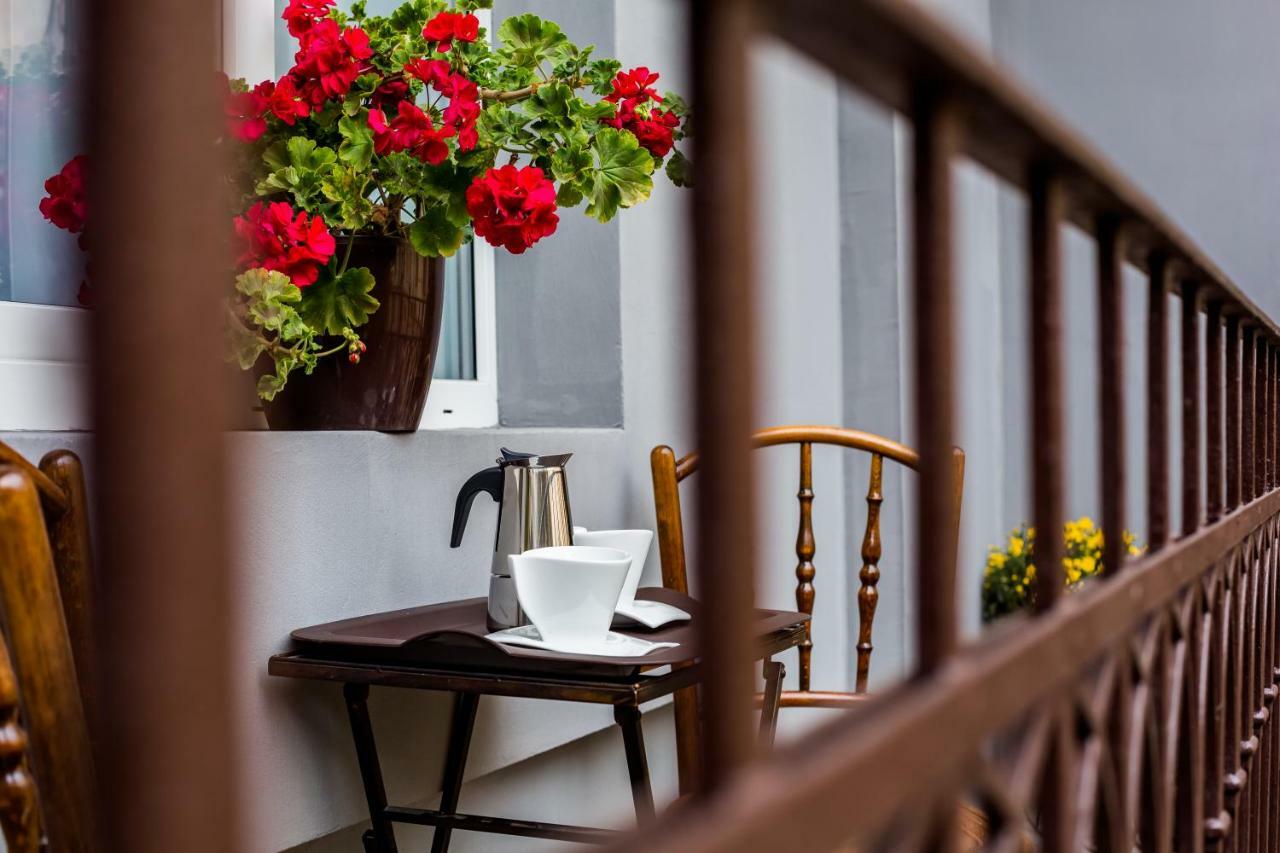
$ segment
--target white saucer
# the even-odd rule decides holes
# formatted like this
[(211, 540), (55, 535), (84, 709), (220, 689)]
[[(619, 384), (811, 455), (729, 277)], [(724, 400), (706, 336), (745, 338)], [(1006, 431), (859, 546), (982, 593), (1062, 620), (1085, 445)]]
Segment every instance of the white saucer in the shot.
[(552, 645), (542, 640), (536, 628), (532, 625), (528, 625), (487, 634), (487, 639), (504, 644), (534, 648), (564, 653), (612, 657), (636, 657), (643, 656), (659, 649), (678, 646), (678, 643), (666, 642), (653, 642), (611, 631), (606, 636), (602, 642), (596, 644), (572, 646)]
[(624, 617), (652, 629), (658, 628), (673, 622), (687, 620), (691, 618), (690, 614), (676, 607), (660, 602), (645, 600), (635, 600), (626, 604), (620, 603), (615, 610), (615, 615)]

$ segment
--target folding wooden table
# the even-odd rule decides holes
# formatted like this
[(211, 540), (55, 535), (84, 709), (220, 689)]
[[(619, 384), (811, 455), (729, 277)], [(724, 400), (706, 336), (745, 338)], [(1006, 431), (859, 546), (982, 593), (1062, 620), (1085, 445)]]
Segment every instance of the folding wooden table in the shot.
[[(478, 598), (348, 619), (293, 631), (294, 650), (271, 657), (268, 670), (271, 675), (339, 682), (343, 689), (372, 826), (363, 836), (366, 853), (395, 853), (394, 822), (434, 826), (433, 853), (447, 851), (453, 829), (588, 843), (605, 843), (617, 834), (615, 830), (460, 813), (457, 808), (480, 695), (506, 696), (612, 705), (623, 739), (637, 817), (642, 823), (655, 815), (639, 706), (699, 683), (702, 673), (694, 642), (696, 629), (689, 621), (650, 631), (626, 631), (650, 640), (678, 642), (678, 647), (657, 650), (639, 659), (564, 654), (502, 645), (485, 639), (485, 599)], [(455, 700), (445, 762), (441, 801), (437, 810), (388, 805), (367, 703), (370, 685), (454, 692)], [(799, 612), (759, 610), (755, 626), (756, 656), (766, 662), (762, 730), (771, 737), (784, 668), (771, 657), (802, 642), (809, 617)], [(664, 589), (642, 589), (636, 597), (667, 602), (699, 616), (697, 604), (686, 596)]]

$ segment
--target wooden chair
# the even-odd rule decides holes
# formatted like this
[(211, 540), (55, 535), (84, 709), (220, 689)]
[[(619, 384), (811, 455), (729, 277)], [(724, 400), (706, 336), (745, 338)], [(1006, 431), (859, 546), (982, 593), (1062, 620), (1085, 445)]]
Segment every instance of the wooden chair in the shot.
[[(53, 451), (35, 467), (10, 448), (0, 443), (0, 610), (7, 647), (0, 663), (0, 765), (6, 773), (0, 788), (0, 821), (11, 851), (45, 850), (78, 852), (94, 850), (102, 844), (97, 828), (92, 748), (85, 707), (92, 701), (91, 578), (86, 494), (81, 463), (70, 451)], [(39, 814), (33, 816), (29, 780), (38, 792)]]
[[(857, 658), (854, 693), (811, 690), (810, 681), (812, 639), (807, 636), (799, 650), (798, 691), (780, 691), (781, 707), (812, 707), (847, 708), (865, 699), (872, 650), (872, 631), (878, 600), (879, 563), (882, 549), (879, 525), (884, 459), (918, 470), (919, 458), (914, 450), (881, 436), (842, 427), (797, 425), (766, 428), (752, 435), (755, 448), (789, 444), (799, 444), (799, 527), (797, 536), (796, 597), (797, 609), (812, 615), (815, 595), (815, 542), (812, 524), (812, 445), (817, 444), (833, 445), (866, 452), (871, 455), (866, 524), (861, 550)], [(678, 459), (670, 447), (661, 444), (650, 453), (657, 522), (657, 532), (664, 586), (688, 593), (688, 583), (679, 484), (696, 471), (700, 460), (696, 451)], [(677, 755), (681, 794), (694, 790), (698, 776), (698, 714), (696, 692), (692, 687), (676, 694)], [(964, 452), (955, 448), (953, 484), (955, 509), (954, 532), (958, 537), (964, 470)], [(779, 690), (780, 667), (772, 676), (766, 661), (766, 690)]]

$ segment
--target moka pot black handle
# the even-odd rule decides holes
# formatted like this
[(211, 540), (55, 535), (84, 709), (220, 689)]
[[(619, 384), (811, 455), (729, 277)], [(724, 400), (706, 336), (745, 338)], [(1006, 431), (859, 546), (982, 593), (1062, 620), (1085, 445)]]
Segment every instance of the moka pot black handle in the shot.
[(473, 475), (465, 482), (457, 496), (453, 521), (450, 547), (455, 548), (460, 547), (465, 528), (474, 499), (480, 492), (487, 492), (495, 501), (501, 503), (504, 477), (502, 466), (495, 466), (480, 471)]

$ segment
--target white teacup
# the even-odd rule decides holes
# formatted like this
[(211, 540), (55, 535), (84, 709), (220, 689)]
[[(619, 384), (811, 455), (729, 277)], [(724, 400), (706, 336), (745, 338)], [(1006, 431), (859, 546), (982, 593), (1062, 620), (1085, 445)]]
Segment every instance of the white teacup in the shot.
[(572, 545), (533, 549), (508, 558), (520, 605), (547, 644), (572, 647), (587, 647), (604, 643), (632, 558), (620, 549)]
[(602, 530), (590, 531), (579, 528), (574, 528), (574, 541), (575, 545), (615, 548), (626, 552), (632, 559), (619, 599), (619, 607), (626, 607), (632, 604), (649, 554), (654, 536), (653, 531), (644, 529), (620, 530)]

